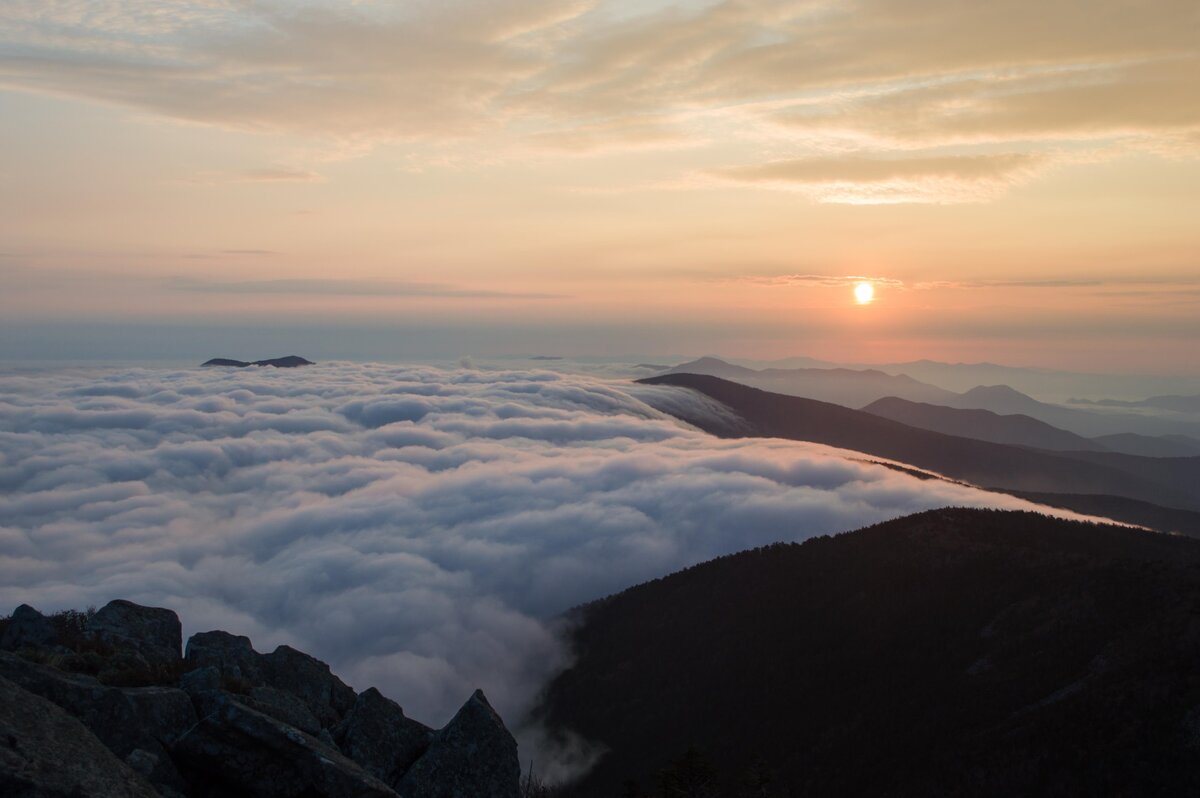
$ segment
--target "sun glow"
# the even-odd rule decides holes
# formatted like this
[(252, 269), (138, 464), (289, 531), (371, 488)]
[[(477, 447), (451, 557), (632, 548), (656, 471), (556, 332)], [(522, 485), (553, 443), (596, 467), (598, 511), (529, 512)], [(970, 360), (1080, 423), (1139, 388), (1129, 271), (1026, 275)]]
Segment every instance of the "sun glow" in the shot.
[(872, 283), (868, 282), (859, 282), (854, 287), (854, 294), (855, 300), (858, 304), (863, 305), (871, 303), (874, 298), (874, 287)]

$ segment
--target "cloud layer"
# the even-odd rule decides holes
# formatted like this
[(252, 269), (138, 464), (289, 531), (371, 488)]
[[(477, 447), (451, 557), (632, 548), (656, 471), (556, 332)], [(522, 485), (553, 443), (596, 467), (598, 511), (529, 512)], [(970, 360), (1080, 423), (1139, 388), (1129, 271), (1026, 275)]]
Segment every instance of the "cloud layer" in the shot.
[[(281, 132), (335, 140), (348, 153), (384, 141), (431, 141), (488, 136), (495, 156), (516, 144), (517, 155), (721, 145), (721, 160), (695, 172), (760, 187), (784, 181), (828, 202), (953, 202), (985, 200), (1059, 162), (1108, 157), (1135, 149), (1195, 156), (1200, 135), (1200, 105), (1191, 79), (1200, 63), (1200, 12), (1185, 0), (970, 3), (947, 0), (822, 2), (818, 0), (755, 0), (633, 5), (615, 0), (514, 0), (502, 4), (461, 0), (435, 4), (174, 0), (130, 4), (104, 0), (13, 0), (0, 9), (0, 86), (101, 100), (174, 118), (236, 129)], [(269, 168), (245, 174), (251, 180), (313, 180), (312, 170)], [(754, 162), (739, 163), (727, 146), (735, 141)]]
[(334, 363), (297, 370), (111, 370), (0, 375), (0, 607), (27, 601), (44, 610), (101, 603), (117, 596), (178, 609), (189, 633), (215, 627), (250, 635), (261, 650), (286, 642), (321, 656), (359, 690), (376, 683), (416, 717), (440, 725), (475, 686), (482, 686), (512, 722), (568, 656), (554, 630), (553, 617), (570, 607), (707, 558), (779, 540), (805, 539), (940, 505), (1027, 506), (1023, 502), (855, 461), (827, 447), (782, 441), (718, 440), (682, 425), (654, 408), (700, 403), (712, 414), (728, 412), (692, 392), (535, 371), (452, 370)]

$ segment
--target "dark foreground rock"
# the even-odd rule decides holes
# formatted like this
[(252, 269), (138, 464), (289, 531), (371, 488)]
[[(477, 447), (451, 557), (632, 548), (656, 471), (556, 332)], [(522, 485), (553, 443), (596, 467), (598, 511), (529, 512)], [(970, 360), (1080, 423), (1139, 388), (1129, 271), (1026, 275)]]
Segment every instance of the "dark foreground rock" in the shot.
[(41, 613), (27, 604), (22, 604), (15, 609), (11, 617), (8, 627), (0, 637), (0, 650), (13, 651), (28, 647), (50, 646), (57, 641), (57, 633), (50, 621)]
[(401, 707), (374, 688), (370, 688), (359, 695), (348, 716), (335, 732), (335, 739), (342, 750), (374, 776), (393, 787), (397, 785), (400, 779), (429, 747), (434, 735), (433, 730), (405, 716)]
[(209, 713), (179, 740), (174, 749), (175, 759), (187, 775), (196, 795), (205, 796), (251, 795), (267, 798), (316, 795), (338, 798), (395, 796), (394, 792), (340, 752), (289, 725), (250, 708), (227, 694), (216, 698)]
[(134, 652), (141, 657), (152, 667), (177, 665), (181, 661), (182, 628), (177, 614), (169, 609), (143, 606), (124, 600), (113, 600), (100, 609), (88, 623), (88, 632), (99, 641)]
[(400, 783), (398, 791), (405, 796), (427, 796), (431, 798), (516, 798), (519, 794), (520, 768), (516, 743), (481, 691), (477, 690), (446, 727), (438, 732), (428, 750), (411, 768)]
[[(116, 600), (98, 611), (61, 613), (47, 618), (25, 604), (9, 619), (0, 619), (0, 639), (12, 642), (15, 652), (0, 651), (0, 699), (0, 796), (93, 796), (157, 795), (163, 798), (323, 798), (394, 796), (409, 798), (517, 798), (520, 775), (515, 741), (478, 691), (443, 730), (435, 731), (405, 716), (400, 706), (372, 688), (358, 695), (318, 659), (285, 645), (266, 655), (255, 651), (249, 639), (217, 630), (193, 635), (180, 658), (180, 622), (173, 611)], [(57, 757), (74, 757), (60, 773), (51, 772)]]
[(135, 771), (115, 756), (81, 723), (54, 704), (23, 689), (4, 678), (0, 678), (0, 795), (13, 798), (154, 798), (157, 794)]

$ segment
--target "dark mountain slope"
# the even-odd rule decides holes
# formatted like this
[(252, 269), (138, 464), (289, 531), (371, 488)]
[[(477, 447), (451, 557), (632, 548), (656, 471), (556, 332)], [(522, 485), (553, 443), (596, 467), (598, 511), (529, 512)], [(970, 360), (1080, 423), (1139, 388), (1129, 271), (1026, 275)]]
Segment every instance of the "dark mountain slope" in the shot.
[(1200, 785), (1200, 542), (1135, 530), (1065, 521), (1029, 513), (951, 509), (922, 513), (831, 538), (774, 546), (725, 557), (625, 591), (580, 609), (574, 639), (578, 660), (549, 687), (540, 714), (554, 728), (570, 728), (611, 749), (575, 791), (578, 795), (617, 795), (628, 778), (655, 792), (655, 775), (693, 745), (716, 769), (719, 788), (708, 795), (738, 795), (748, 774), (773, 777), (765, 794), (807, 796), (1192, 795)]
[(1032, 417), (1020, 414), (1002, 415), (989, 410), (953, 408), (946, 406), (914, 402), (897, 397), (885, 397), (862, 408), (863, 411), (911, 426), (958, 436), (1012, 445), (1029, 446), (1048, 450), (1069, 451), (1105, 451), (1106, 447), (1092, 440), (1052, 426)]
[[(675, 374), (648, 378), (645, 383), (675, 385), (695, 389), (723, 403), (741, 415), (758, 435), (812, 441), (900, 461), (989, 488), (1067, 494), (1110, 494), (1174, 508), (1200, 510), (1200, 498), (1195, 491), (1157, 483), (1139, 473), (1141, 463), (1155, 462), (1150, 458), (1137, 458), (1115, 464), (1080, 461), (1058, 454), (953, 436), (915, 428), (861, 411), (817, 401), (770, 393), (706, 375)], [(703, 428), (706, 420), (685, 418)]]

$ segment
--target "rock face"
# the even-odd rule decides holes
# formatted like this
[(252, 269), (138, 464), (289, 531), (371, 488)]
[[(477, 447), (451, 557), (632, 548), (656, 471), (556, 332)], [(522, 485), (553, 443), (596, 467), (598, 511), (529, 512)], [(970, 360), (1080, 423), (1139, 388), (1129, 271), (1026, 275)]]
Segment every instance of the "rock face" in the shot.
[(220, 630), (198, 633), (188, 639), (185, 655), (186, 664), (192, 667), (214, 666), (223, 678), (230, 680), (238, 680), (252, 683), (261, 682), (263, 678), (261, 655), (254, 651), (250, 639), (244, 636), (236, 636)]
[(54, 704), (23, 689), (4, 678), (0, 678), (0, 794), (14, 798), (84, 798), (155, 798), (156, 793), (137, 773), (114, 755), (81, 723)]
[(284, 723), (247, 707), (230, 696), (221, 696), (215, 701), (210, 714), (188, 731), (175, 747), (175, 756), (199, 795), (216, 796), (243, 794), (271, 798), (317, 795), (338, 798), (395, 796), (394, 792), (336, 750)]
[(46, 617), (29, 605), (23, 603), (14, 610), (8, 627), (0, 639), (0, 650), (13, 651), (26, 647), (48, 646), (56, 642), (57, 634), (53, 626)]
[(169, 747), (198, 721), (191, 699), (184, 691), (170, 687), (118, 688), (104, 685), (91, 676), (63, 673), (53, 668), (29, 662), (12, 654), (0, 653), (0, 675), (20, 687), (53, 703), (83, 723), (114, 755), (124, 759), (141, 750), (143, 764), (153, 758), (155, 765), (145, 775), (156, 787), (163, 786), (179, 791), (184, 786), (167, 753)]
[(390, 786), (396, 787), (400, 779), (429, 747), (434, 735), (433, 730), (405, 716), (400, 706), (384, 696), (376, 688), (370, 688), (358, 696), (354, 705), (344, 721), (334, 732), (334, 737), (343, 752), (374, 776)]
[[(219, 631), (202, 632), (188, 639), (185, 658), (180, 658), (180, 622), (172, 611), (115, 600), (96, 613), (82, 630), (56, 641), (53, 622), (23, 604), (6, 623), (3, 639), (12, 642), (18, 653), (0, 652), (0, 796), (159, 796), (163, 798), (213, 798), (263, 796), (270, 798), (329, 798), (386, 796), (412, 798), (517, 798), (520, 774), (515, 741), (479, 691), (443, 730), (435, 731), (405, 716), (400, 706), (372, 688), (358, 695), (319, 660), (285, 645), (266, 655), (256, 652), (248, 638)], [(58, 758), (68, 762), (56, 772)]]
[(356, 696), (353, 690), (332, 673), (328, 665), (300, 651), (285, 645), (262, 657), (269, 685), (301, 700), (316, 717), (323, 728), (329, 728), (339, 722), (355, 703)]
[(146, 660), (152, 666), (174, 666), (181, 660), (182, 628), (177, 614), (169, 609), (142, 606), (126, 600), (113, 600), (100, 609), (88, 623), (88, 632), (97, 639), (118, 648), (129, 649)]
[(438, 732), (428, 750), (412, 766), (399, 784), (398, 791), (405, 796), (419, 796), (423, 798), (519, 798), (520, 767), (516, 743), (481, 691), (477, 690), (446, 727)]

